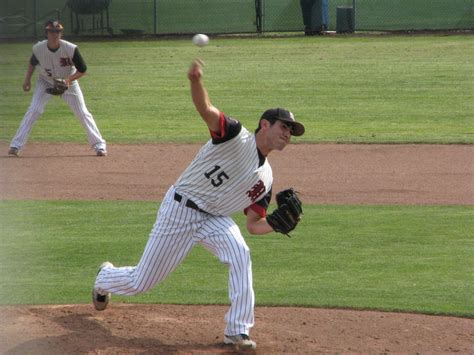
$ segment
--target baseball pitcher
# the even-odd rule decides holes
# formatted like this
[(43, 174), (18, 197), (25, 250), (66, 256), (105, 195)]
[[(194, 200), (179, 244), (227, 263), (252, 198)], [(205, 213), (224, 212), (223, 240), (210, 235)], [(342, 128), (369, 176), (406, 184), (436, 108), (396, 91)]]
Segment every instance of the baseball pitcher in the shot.
[(277, 194), (277, 209), (271, 213), (267, 213), (272, 191), (273, 174), (266, 156), (274, 150), (283, 150), (293, 136), (301, 136), (304, 132), (304, 126), (296, 121), (292, 113), (282, 108), (268, 109), (261, 117), (255, 134), (251, 133), (236, 120), (228, 116), (212, 105), (202, 80), (202, 61), (194, 60), (188, 72), (192, 99), (197, 110), (209, 129), (211, 138), (200, 150), (192, 162), (168, 191), (163, 200), (143, 254), (137, 266), (129, 267), (115, 267), (109, 262), (103, 263), (99, 268), (92, 294), (94, 306), (98, 310), (105, 310), (111, 294), (124, 295), (133, 295), (147, 291), (166, 278), (185, 258), (196, 243), (201, 244), (229, 268), (229, 288), (230, 308), (225, 317), (227, 324), (224, 333), (224, 343), (237, 345), (241, 349), (256, 348), (256, 343), (249, 336), (250, 329), (254, 324), (254, 294), (252, 282), (252, 269), (249, 249), (237, 225), (229, 216), (238, 211), (244, 211), (247, 218), (246, 224), (249, 232), (258, 235), (269, 233), (274, 231), (287, 234), (297, 226), (302, 212), (301, 202), (292, 188)]

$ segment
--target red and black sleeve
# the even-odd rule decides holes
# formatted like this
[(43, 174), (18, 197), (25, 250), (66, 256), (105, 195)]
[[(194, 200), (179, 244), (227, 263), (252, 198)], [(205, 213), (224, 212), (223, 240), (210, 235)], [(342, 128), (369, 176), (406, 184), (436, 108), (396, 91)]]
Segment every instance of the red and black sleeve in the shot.
[(215, 131), (210, 131), (212, 139), (213, 144), (218, 144), (223, 143), (235, 137), (241, 132), (242, 126), (240, 122), (228, 116), (227, 116), (221, 111), (219, 119), (220, 133), (213, 132)]
[(244, 213), (247, 214), (248, 210), (251, 209), (257, 213), (260, 217), (264, 218), (266, 215), (271, 199), (272, 194), (272, 190), (270, 190), (263, 198), (245, 209), (244, 208)]

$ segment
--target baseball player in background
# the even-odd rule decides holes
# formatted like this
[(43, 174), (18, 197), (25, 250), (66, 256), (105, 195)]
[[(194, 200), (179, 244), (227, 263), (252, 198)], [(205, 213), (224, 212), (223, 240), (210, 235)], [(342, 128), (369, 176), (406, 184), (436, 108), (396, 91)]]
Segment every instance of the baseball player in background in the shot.
[(274, 150), (282, 150), (290, 141), (291, 135), (299, 136), (304, 133), (304, 126), (295, 120), (293, 114), (281, 108), (267, 110), (262, 115), (255, 134), (250, 133), (240, 122), (228, 116), (212, 105), (202, 80), (202, 61), (194, 60), (188, 71), (192, 97), (195, 107), (209, 129), (211, 138), (199, 151), (189, 166), (169, 189), (162, 202), (148, 241), (138, 265), (131, 267), (115, 267), (109, 262), (104, 262), (99, 268), (92, 294), (94, 307), (98, 310), (105, 310), (111, 295), (134, 295), (147, 291), (166, 278), (185, 258), (196, 243), (201, 244), (229, 268), (229, 287), (230, 308), (225, 317), (227, 323), (224, 334), (224, 343), (236, 345), (240, 348), (256, 348), (256, 343), (248, 337), (250, 329), (254, 324), (254, 297), (250, 251), (237, 225), (229, 216), (234, 212), (243, 211), (246, 215), (246, 227), (251, 234), (261, 235), (277, 230), (266, 218), (266, 212), (270, 202), (273, 178), (267, 155)]
[(36, 67), (39, 67), (39, 73), (31, 103), (15, 135), (10, 144), (8, 155), (19, 156), (20, 151), (26, 143), (33, 126), (43, 112), (46, 105), (52, 96), (55, 81), (62, 81), (65, 85), (65, 91), (60, 96), (65, 100), (81, 123), (87, 134), (89, 144), (95, 151), (97, 156), (107, 156), (106, 143), (98, 129), (93, 117), (86, 107), (84, 99), (78, 80), (86, 73), (87, 67), (76, 45), (62, 39), (63, 27), (58, 20), (49, 20), (45, 26), (45, 33), (47, 39), (39, 42), (33, 46), (33, 51), (23, 84), (23, 91), (28, 92), (31, 87), (31, 78)]

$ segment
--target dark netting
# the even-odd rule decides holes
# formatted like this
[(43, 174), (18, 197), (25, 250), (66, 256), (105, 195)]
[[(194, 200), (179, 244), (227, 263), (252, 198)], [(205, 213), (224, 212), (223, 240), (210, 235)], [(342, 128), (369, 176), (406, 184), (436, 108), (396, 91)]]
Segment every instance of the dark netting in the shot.
[(42, 27), (46, 19), (59, 17), (66, 27), (65, 34), (108, 36), (112, 35), (143, 34), (189, 34), (199, 32), (210, 33), (302, 32), (304, 28), (302, 5), (309, 6), (317, 13), (308, 16), (316, 16), (312, 23), (319, 28), (323, 24), (322, 29), (334, 31), (341, 28), (359, 31), (434, 30), (474, 30), (474, 0), (270, 0), (22, 0), (0, 0), (0, 38), (41, 37), (43, 32)]

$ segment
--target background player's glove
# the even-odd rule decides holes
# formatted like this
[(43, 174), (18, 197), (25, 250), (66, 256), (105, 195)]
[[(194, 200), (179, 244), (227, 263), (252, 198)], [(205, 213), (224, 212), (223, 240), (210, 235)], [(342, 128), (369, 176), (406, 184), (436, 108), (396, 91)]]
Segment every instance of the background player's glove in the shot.
[(46, 91), (48, 94), (55, 95), (62, 95), (68, 88), (68, 86), (65, 80), (63, 79), (54, 79), (54, 86), (46, 89)]
[(298, 197), (296, 192), (291, 188), (279, 192), (276, 196), (277, 209), (272, 213), (266, 217), (267, 222), (275, 231), (286, 235), (290, 237), (288, 233), (296, 227), (300, 220), (303, 213), (302, 208), (302, 203)]

